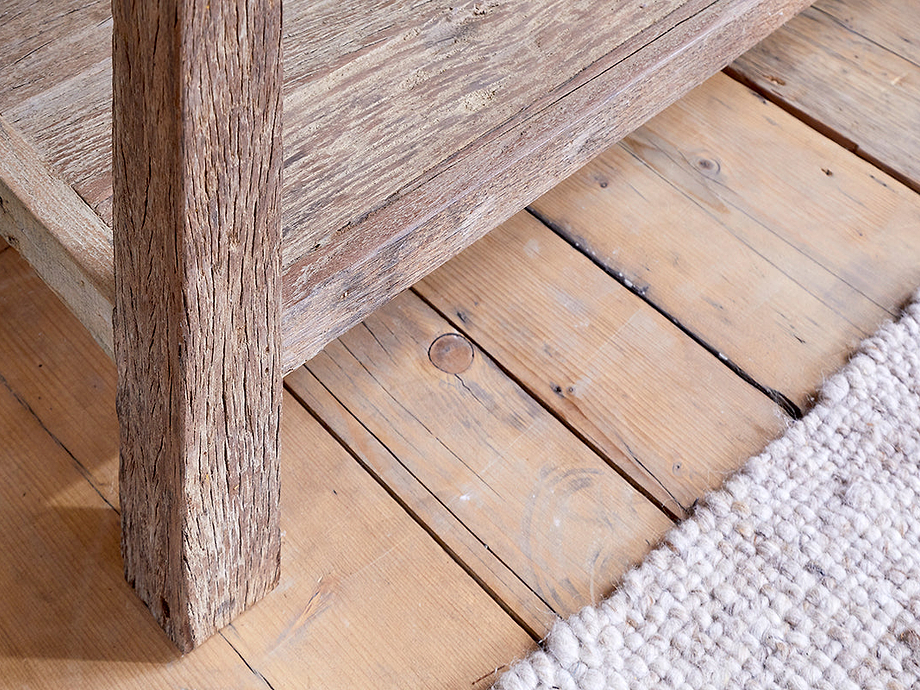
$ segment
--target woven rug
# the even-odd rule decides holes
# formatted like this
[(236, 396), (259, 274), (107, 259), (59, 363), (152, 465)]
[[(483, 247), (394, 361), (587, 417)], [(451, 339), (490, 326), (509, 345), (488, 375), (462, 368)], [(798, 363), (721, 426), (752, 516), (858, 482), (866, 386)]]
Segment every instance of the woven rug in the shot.
[(843, 690), (849, 688), (920, 688), (920, 306), (913, 304), (896, 324), (889, 324), (867, 342), (843, 370), (826, 381), (817, 407), (714, 493), (692, 517), (673, 530), (636, 570), (629, 572), (609, 599), (555, 625), (541, 650), (513, 667), (496, 684), (502, 690), (636, 688), (782, 688)]

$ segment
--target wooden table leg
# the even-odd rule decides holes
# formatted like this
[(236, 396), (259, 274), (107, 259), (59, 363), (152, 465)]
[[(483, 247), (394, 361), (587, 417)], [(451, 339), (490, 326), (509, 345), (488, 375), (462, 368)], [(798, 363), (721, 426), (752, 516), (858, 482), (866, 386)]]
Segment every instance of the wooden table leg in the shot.
[(189, 651), (276, 585), (280, 566), (278, 442), (281, 398), (280, 334), (281, 0), (114, 0), (114, 217), (116, 302), (114, 324), (119, 383), (117, 403), (122, 435), (120, 481), (124, 563), (127, 578), (180, 650)]

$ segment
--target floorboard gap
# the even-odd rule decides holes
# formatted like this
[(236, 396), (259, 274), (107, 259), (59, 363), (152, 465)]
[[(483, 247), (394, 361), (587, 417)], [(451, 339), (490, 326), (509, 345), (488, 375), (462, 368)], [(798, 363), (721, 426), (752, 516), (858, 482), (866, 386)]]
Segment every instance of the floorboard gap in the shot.
[(797, 420), (803, 418), (803, 412), (799, 406), (783, 393), (757, 381), (741, 367), (682, 323), (679, 319), (670, 314), (649, 298), (645, 289), (640, 289), (621, 274), (613, 270), (589, 252), (584, 251), (584, 248), (561, 228), (531, 207), (527, 207), (526, 211), (574, 248), (621, 285), (638, 297), (675, 326), (684, 334), (709, 353), (746, 383), (762, 393), (775, 403), (792, 419)]
[(219, 631), (218, 633), (249, 670), (271, 690), (275, 690), (275, 688), (267, 678), (249, 663), (249, 662), (231, 642), (223, 631)]
[[(410, 518), (416, 522), (455, 563), (485, 591), (502, 610), (536, 642), (540, 643), (544, 636), (530, 626), (490, 587), (478, 575), (424, 520), (377, 472), (360, 457), (334, 429), (302, 399), (292, 387), (285, 385), (285, 389), (352, 458), (400, 507)], [(362, 424), (366, 431), (393, 457), (398, 461), (398, 457), (378, 438)], [(548, 609), (553, 609), (541, 599)], [(505, 565), (511, 573), (515, 571)], [(435, 496), (436, 500), (443, 505), (439, 499)], [(463, 524), (456, 516), (458, 523)], [(475, 537), (475, 533), (469, 531)], [(493, 553), (499, 561), (498, 556)]]
[(26, 400), (21, 397), (13, 388), (2, 374), (0, 374), (0, 384), (7, 389), (17, 402), (25, 408), (44, 432), (48, 434), (52, 441), (64, 451), (70, 458), (78, 472), (87, 482), (93, 490), (103, 501), (107, 505), (118, 515), (120, 515), (120, 510), (110, 502), (100, 489), (96, 485), (90, 472), (64, 444), (46, 425), (39, 415), (33, 409)]
[[(630, 485), (673, 522), (679, 522), (682, 518), (654, 497), (646, 488), (620, 468), (600, 447), (578, 429), (566, 420), (534, 390), (500, 361), (491, 355), (485, 347), (453, 315), (444, 312), (417, 290), (410, 288), (415, 295), (478, 348), (502, 373), (510, 379), (557, 421), (569, 432), (601, 459)], [(683, 509), (688, 512), (693, 506), (683, 506), (674, 496), (667, 492), (673, 501)], [(658, 482), (661, 487), (665, 486)]]
[(769, 91), (729, 65), (722, 70), (726, 75), (743, 85), (762, 98), (791, 115), (821, 135), (837, 144), (899, 182), (916, 193), (920, 194), (920, 180), (916, 181), (863, 150), (858, 144), (830, 126), (824, 123), (800, 109), (788, 101)]

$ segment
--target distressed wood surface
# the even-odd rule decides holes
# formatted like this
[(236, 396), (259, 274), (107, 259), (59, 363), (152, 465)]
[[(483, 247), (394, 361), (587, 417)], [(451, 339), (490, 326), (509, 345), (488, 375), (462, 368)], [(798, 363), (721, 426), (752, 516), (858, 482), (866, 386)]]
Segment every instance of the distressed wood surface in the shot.
[(0, 603), (0, 679), (14, 687), (123, 688), (275, 688), (332, 687), (391, 688), (401, 684), (462, 690), (489, 687), (494, 670), (532, 647), (534, 641), (430, 538), (290, 396), (284, 403), (282, 470), (284, 477), (281, 524), (284, 531), (283, 574), (277, 590), (219, 634), (182, 659), (124, 581), (119, 553), (117, 502), (118, 445), (115, 409), (116, 367), (14, 250), (0, 251), (0, 323), (15, 323), (17, 328), (0, 328), (0, 539), (9, 558), (0, 559), (0, 579), (6, 595)]
[[(293, 2), (286, 4), (285, 29), (286, 162), (289, 191), (285, 196), (286, 225), (293, 234), (285, 252), (298, 257), (318, 240), (361, 217), (440, 162), (547, 94), (643, 30), (672, 15), (657, 34), (706, 7), (707, 3), (670, 0), (649, 5), (621, 1), (526, 0), (522, 3), (375, 2), (371, 4)], [(109, 54), (102, 38), (108, 24), (99, 2), (71, 8), (66, 0), (60, 0), (39, 18), (29, 3), (13, 1), (6, 30), (0, 37), (8, 45), (12, 69), (3, 82), (14, 88), (0, 104), (35, 139), (41, 142), (65, 179), (88, 191), (87, 201), (94, 206), (111, 195), (111, 178), (103, 168), (110, 153), (102, 138), (89, 132), (105, 131), (104, 109), (90, 102), (104, 102)], [(78, 137), (68, 132), (77, 122), (65, 112), (82, 103)], [(76, 78), (86, 87), (82, 96), (65, 94)], [(87, 149), (88, 157), (67, 152), (74, 144)], [(358, 163), (352, 154), (356, 149), (371, 152)], [(73, 51), (74, 36), (81, 38), (82, 50)], [(526, 66), (531, 79), (515, 78)], [(80, 144), (88, 135), (95, 146)], [(303, 189), (315, 190), (305, 200)]]
[(118, 407), (121, 432), (120, 488), (126, 577), (182, 651), (190, 650), (277, 584), (280, 564), (278, 440), (281, 402), (280, 333), (281, 6), (279, 0), (249, 0), (211, 5), (199, 0), (165, 0), (155, 3), (114, 2), (115, 355), (119, 373)]
[[(329, 230), (335, 241), (307, 243), (310, 253), (294, 261), (301, 253), (285, 250), (284, 303), (284, 370), (312, 356), (330, 338), (342, 333), (380, 305), (463, 249), (725, 64), (806, 6), (810, 0), (727, 0), (714, 3), (690, 1), (620, 46), (608, 46), (610, 52), (548, 94), (542, 76), (533, 79), (532, 104), (519, 114), (457, 152), (382, 207), (341, 232)], [(581, 18), (590, 25), (587, 34), (597, 35), (596, 14)], [(474, 117), (481, 122), (486, 114), (477, 110)], [(520, 73), (535, 74), (528, 65)]]
[[(516, 211), (804, 7), (808, 0), (669, 0), (653, 3), (544, 0), (454, 4), (439, 0), (431, 3), (378, 2), (358, 12), (346, 3), (286, 3), (285, 72), (284, 313), (284, 371), (288, 371), (382, 303)], [(36, 21), (30, 4), (15, 0), (6, 11), (9, 21), (0, 38), (11, 47), (12, 68), (1, 76), (0, 112), (32, 143), (54, 172), (67, 182), (105, 219), (111, 214), (108, 24), (97, 2), (74, 8), (59, 0)]]
[[(35, 6), (26, 0), (7, 0), (0, 9), (0, 43), (3, 47), (2, 60), (5, 68), (0, 73), (0, 112), (7, 112), (101, 62), (111, 62), (111, 44), (105, 45), (105, 32), (111, 37), (112, 6), (105, 0), (54, 0), (45, 5), (42, 12), (37, 12)], [(91, 95), (87, 100), (99, 100)]]
[[(318, 12), (294, 4), (287, 12), (287, 29), (304, 38), (286, 44), (286, 83), (292, 87), (285, 98), (285, 118), (305, 125), (286, 136), (285, 265), (335, 241), (336, 232), (365, 216), (449, 157), (525, 110), (625, 42), (692, 2), (685, 0), (663, 0), (649, 4), (616, 0), (529, 0), (456, 3), (448, 0), (421, 3), (407, 1), (377, 5), (394, 29), (386, 35), (368, 37), (373, 43), (368, 49), (353, 52), (337, 64), (325, 50), (315, 51), (310, 47), (319, 34), (337, 38), (339, 26), (366, 23), (367, 8), (361, 3), (328, 3)], [(306, 200), (301, 192), (304, 188), (313, 191)]]
[(920, 192), (920, 38), (917, 4), (910, 0), (887, 2), (855, 0), (820, 0), (816, 5), (732, 65), (732, 72), (845, 145), (897, 177)]
[(114, 301), (114, 281), (111, 231), (83, 201), (71, 187), (49, 171), (39, 159), (39, 155), (4, 118), (0, 115), (0, 232), (25, 257), (35, 266), (41, 267), (43, 279), (59, 294), (65, 298), (71, 308), (106, 351), (112, 356), (112, 305)]
[(920, 278), (920, 196), (722, 74), (713, 78), (602, 155), (532, 205), (534, 212), (654, 305), (670, 315), (761, 384), (806, 409), (825, 376), (841, 368), (855, 345), (896, 313)]
[(655, 311), (595, 266), (535, 219), (522, 212), (418, 284), (416, 290), (504, 366), (536, 396), (668, 510), (683, 518), (699, 496), (716, 485), (737, 466), (737, 459), (755, 453), (782, 430), (786, 421), (776, 405), (733, 373)]
[[(488, 552), (526, 585), (524, 592), (502, 582), (502, 569), (475, 554), (467, 563), (512, 611), (542, 638), (557, 615), (569, 615), (589, 601), (600, 601), (623, 574), (671, 524), (667, 518), (515, 384), (480, 350), (474, 347), (466, 370), (453, 374), (439, 356), (431, 360), (432, 344), (454, 330), (415, 296), (407, 292), (327, 348), (285, 382), (408, 504), (451, 550), (467, 560), (473, 539), (487, 546)], [(368, 433), (384, 447), (366, 443)], [(421, 497), (432, 495), (439, 506)]]
[(112, 61), (112, 4), (103, 0), (55, 0), (39, 7), (25, 0), (7, 0), (0, 9), (0, 42), (3, 67), (0, 71), (0, 113), (35, 147), (51, 172), (73, 187), (86, 199), (94, 200), (90, 205), (101, 214), (106, 227), (112, 225)]

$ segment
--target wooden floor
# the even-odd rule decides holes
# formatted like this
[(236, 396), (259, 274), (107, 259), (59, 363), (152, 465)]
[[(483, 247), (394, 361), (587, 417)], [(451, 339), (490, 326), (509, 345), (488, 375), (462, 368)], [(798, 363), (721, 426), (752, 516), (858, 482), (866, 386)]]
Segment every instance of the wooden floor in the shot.
[(858, 342), (895, 314), (920, 283), (920, 35), (913, 0), (821, 0), (787, 27), (333, 344), (287, 378), (283, 425), (283, 577), (277, 591), (191, 655), (179, 656), (122, 579), (119, 546), (114, 365), (14, 250), (0, 243), (0, 649), (0, 688), (486, 688), (507, 663), (533, 649), (553, 621), (609, 594), (616, 583), (698, 499), (808, 409), (823, 378), (842, 364)]

